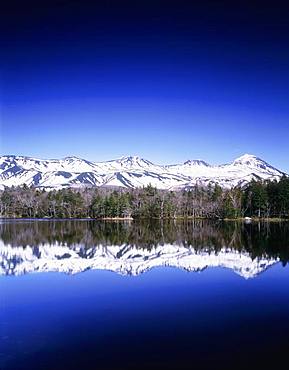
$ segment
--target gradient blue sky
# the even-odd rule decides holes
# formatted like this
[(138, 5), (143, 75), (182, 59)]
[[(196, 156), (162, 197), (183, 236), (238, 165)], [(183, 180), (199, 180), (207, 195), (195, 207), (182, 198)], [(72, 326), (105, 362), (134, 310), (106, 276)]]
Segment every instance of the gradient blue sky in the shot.
[(1, 58), (1, 154), (19, 154), (47, 158), (74, 155), (93, 160), (106, 160), (125, 155), (139, 155), (158, 163), (175, 163), (194, 158), (201, 158), (211, 163), (225, 163), (244, 153), (255, 154), (289, 173), (289, 23), (289, 5), (261, 2), (230, 2), (208, 1), (197, 2), (181, 1), (111, 1), (93, 2), (83, 1), (17, 2), (11, 0), (1, 17), (1, 40), (4, 52)]

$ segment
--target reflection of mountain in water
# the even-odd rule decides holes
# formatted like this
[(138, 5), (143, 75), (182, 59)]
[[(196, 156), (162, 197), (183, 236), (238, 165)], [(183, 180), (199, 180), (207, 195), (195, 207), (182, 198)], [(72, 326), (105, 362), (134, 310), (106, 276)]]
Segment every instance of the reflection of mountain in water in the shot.
[(58, 271), (70, 273), (74, 273), (90, 269), (101, 269), (113, 271), (126, 275), (138, 275), (155, 267), (164, 266), (170, 266), (184, 269), (190, 271), (201, 271), (208, 267), (223, 267), (231, 269), (245, 278), (254, 277), (280, 260), (286, 265), (289, 254), (289, 229), (287, 224), (257, 225), (210, 223), (204, 221), (184, 223), (149, 224), (121, 223), (111, 223), (88, 221), (42, 221), (38, 222), (24, 221), (0, 223), (0, 274), (15, 275), (39, 271)]
[(0, 270), (0, 274), (5, 274), (16, 275), (30, 272), (43, 271), (58, 271), (70, 273), (74, 273), (90, 269), (101, 269), (108, 270), (127, 275), (138, 275), (154, 267), (165, 266), (170, 266), (185, 269), (189, 271), (201, 271), (208, 267), (224, 267), (232, 269), (237, 273), (247, 278), (255, 276), (277, 261), (273, 259), (257, 258), (253, 261), (247, 253), (242, 253), (229, 249), (223, 249), (216, 253), (211, 253), (205, 250), (198, 253), (192, 248), (169, 244), (154, 247), (150, 249), (139, 249), (133, 246), (128, 245), (114, 246), (99, 246), (86, 249), (80, 246), (73, 247), (46, 244), (37, 248), (29, 247), (24, 248), (22, 247), (0, 246), (1, 265)]

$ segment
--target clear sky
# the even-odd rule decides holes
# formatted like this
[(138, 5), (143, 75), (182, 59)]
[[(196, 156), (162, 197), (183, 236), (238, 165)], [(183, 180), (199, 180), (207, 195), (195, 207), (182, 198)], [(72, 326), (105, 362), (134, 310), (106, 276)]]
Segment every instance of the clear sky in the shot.
[(228, 162), (245, 153), (255, 154), (289, 173), (289, 5), (276, 1), (272, 3), (249, 1), (159, 1), (72, 1), (66, 0), (18, 1), (11, 0), (2, 14), (0, 25), (2, 50), (1, 65), (1, 154), (19, 154), (43, 158), (57, 158), (74, 155), (91, 160), (108, 160), (124, 155), (138, 155), (158, 163), (176, 163), (191, 159), (200, 158), (214, 164)]

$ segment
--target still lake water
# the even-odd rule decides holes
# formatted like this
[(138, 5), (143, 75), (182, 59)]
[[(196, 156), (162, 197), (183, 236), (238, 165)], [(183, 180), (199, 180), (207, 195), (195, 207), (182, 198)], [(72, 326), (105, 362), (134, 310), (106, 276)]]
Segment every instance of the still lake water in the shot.
[(77, 221), (19, 221), (0, 222), (0, 369), (178, 369), (247, 369), (288, 367), (289, 339), (289, 269), (286, 265), (289, 258), (289, 227), (288, 223), (272, 224), (213, 223), (203, 221), (183, 223), (148, 223)]

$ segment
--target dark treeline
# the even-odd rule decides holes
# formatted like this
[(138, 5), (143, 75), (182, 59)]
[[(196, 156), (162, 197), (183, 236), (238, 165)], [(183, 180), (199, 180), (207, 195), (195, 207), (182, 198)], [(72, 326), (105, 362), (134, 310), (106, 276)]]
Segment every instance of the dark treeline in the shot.
[(25, 186), (8, 188), (0, 192), (0, 217), (49, 218), (108, 218), (123, 217), (144, 218), (209, 218), (216, 219), (237, 218), (246, 216), (264, 218), (274, 217), (283, 218), (289, 218), (289, 178), (284, 176), (279, 182), (275, 181), (268, 182), (252, 181), (245, 189), (235, 188), (228, 190), (222, 189), (217, 185), (204, 187), (196, 186), (184, 191), (172, 191), (158, 190), (152, 186), (136, 189), (124, 189), (120, 188), (116, 190), (105, 188), (64, 189), (56, 191), (47, 191)]
[(0, 224), (0, 238), (4, 244), (13, 247), (32, 247), (36, 256), (40, 246), (45, 244), (52, 245), (67, 246), (88, 258), (93, 249), (99, 247), (104, 248), (112, 245), (123, 246), (125, 251), (127, 245), (150, 250), (159, 245), (174, 244), (190, 248), (193, 247), (195, 251), (217, 253), (222, 249), (226, 248), (249, 253), (252, 258), (268, 257), (281, 260), (285, 265), (289, 260), (289, 223), (268, 223), (264, 222), (247, 224), (243, 223), (202, 220), (184, 220), (178, 221), (168, 220), (164, 221), (160, 220), (142, 221), (113, 222), (68, 220), (59, 221), (55, 220), (40, 221), (38, 222), (26, 220), (27, 221), (5, 221)]

